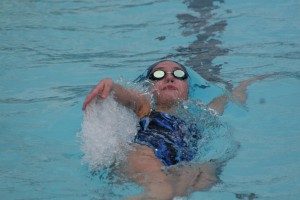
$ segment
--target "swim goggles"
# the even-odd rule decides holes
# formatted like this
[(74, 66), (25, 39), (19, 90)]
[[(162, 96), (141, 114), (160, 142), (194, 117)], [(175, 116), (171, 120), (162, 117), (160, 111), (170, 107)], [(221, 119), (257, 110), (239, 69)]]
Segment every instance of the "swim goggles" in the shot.
[(149, 79), (155, 81), (155, 80), (159, 80), (163, 79), (166, 75), (167, 74), (171, 73), (174, 77), (175, 78), (180, 80), (184, 80), (187, 79), (188, 76), (186, 72), (180, 69), (177, 69), (172, 72), (166, 72), (162, 70), (158, 70), (154, 71), (151, 75), (150, 73)]

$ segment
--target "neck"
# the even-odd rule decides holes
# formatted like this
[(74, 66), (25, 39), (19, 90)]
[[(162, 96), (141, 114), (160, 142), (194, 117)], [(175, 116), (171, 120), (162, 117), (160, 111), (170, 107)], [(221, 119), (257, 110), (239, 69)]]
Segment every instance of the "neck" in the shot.
[(156, 111), (161, 112), (167, 113), (169, 114), (173, 114), (173, 115), (177, 113), (178, 106), (178, 102), (171, 104), (159, 104), (161, 103), (156, 104)]

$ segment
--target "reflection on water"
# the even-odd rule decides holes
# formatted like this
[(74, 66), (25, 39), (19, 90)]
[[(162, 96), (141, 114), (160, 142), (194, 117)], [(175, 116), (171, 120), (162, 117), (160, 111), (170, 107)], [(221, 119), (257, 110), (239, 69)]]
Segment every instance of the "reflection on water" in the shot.
[(185, 3), (189, 9), (195, 12), (195, 15), (189, 14), (178, 14), (177, 17), (179, 21), (183, 36), (189, 36), (193, 35), (197, 38), (192, 43), (185, 47), (177, 47), (177, 55), (169, 55), (165, 57), (184, 57), (186, 61), (186, 65), (191, 67), (204, 78), (209, 81), (221, 83), (225, 84), (229, 89), (232, 86), (227, 82), (219, 77), (219, 74), (222, 67), (222, 64), (213, 65), (213, 61), (216, 57), (226, 55), (229, 51), (228, 49), (220, 47), (223, 42), (217, 39), (218, 35), (223, 32), (227, 24), (225, 20), (217, 20), (212, 22), (214, 16), (213, 11), (220, 8), (214, 4), (219, 3), (223, 3), (223, 0), (187, 0), (183, 3)]

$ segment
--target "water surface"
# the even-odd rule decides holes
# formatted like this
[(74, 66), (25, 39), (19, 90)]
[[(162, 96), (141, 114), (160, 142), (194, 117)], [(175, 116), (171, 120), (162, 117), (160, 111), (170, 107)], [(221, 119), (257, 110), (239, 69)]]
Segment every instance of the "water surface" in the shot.
[(125, 196), (137, 193), (141, 189), (127, 182), (122, 185), (111, 184), (108, 177), (91, 175), (86, 165), (81, 164), (82, 155), (81, 146), (77, 134), (80, 130), (83, 117), (81, 106), (85, 96), (101, 78), (110, 77), (116, 80), (121, 76), (127, 80), (134, 80), (147, 66), (160, 59), (174, 59), (192, 68), (209, 81), (224, 89), (229, 89), (237, 85), (240, 81), (257, 75), (273, 73), (279, 74), (272, 78), (255, 83), (248, 90), (249, 100), (246, 106), (240, 106), (230, 103), (221, 119), (231, 127), (232, 139), (239, 142), (240, 146), (236, 156), (227, 163), (221, 175), (223, 182), (206, 192), (195, 192), (189, 199), (299, 199), (299, 170), (300, 165), (299, 152), (299, 125), (298, 121), (300, 110), (299, 63), (299, 2), (295, 0), (279, 1), (214, 0), (160, 1), (147, 0), (137, 1), (38, 1), (14, 1), (2, 0), (0, 4), (0, 107), (1, 111), (0, 124), (0, 133), (1, 175), (0, 192), (3, 199), (120, 199)]

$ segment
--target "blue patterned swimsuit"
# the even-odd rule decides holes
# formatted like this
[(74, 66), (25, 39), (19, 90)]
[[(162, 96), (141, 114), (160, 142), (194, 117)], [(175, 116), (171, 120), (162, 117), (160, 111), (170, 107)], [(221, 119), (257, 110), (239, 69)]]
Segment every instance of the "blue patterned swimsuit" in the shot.
[(195, 124), (188, 124), (180, 118), (165, 113), (153, 111), (149, 115), (141, 119), (139, 123), (139, 129), (137, 134), (134, 139), (134, 142), (152, 148), (157, 158), (164, 163), (165, 166), (175, 165), (176, 164), (183, 161), (191, 161), (194, 157), (198, 151), (197, 146), (198, 141), (201, 137), (199, 132)]

